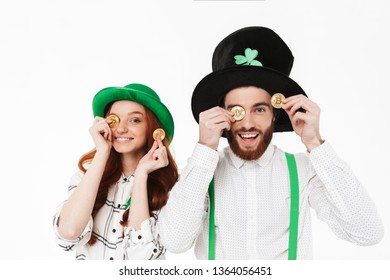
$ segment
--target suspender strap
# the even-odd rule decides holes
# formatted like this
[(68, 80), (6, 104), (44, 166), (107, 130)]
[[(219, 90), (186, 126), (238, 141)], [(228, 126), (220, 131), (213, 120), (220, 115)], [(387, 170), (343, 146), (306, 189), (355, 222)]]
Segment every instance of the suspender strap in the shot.
[(297, 252), (298, 230), (299, 206), (299, 185), (297, 169), (296, 162), (295, 158), (293, 154), (285, 153), (287, 161), (289, 171), (290, 183), (290, 220), (289, 243), (288, 256), (288, 260), (296, 260)]
[[(294, 154), (285, 153), (287, 161), (289, 171), (290, 183), (290, 224), (289, 239), (288, 260), (295, 260), (297, 253), (298, 229), (299, 207), (299, 185), (297, 169), (295, 158)], [(215, 228), (214, 213), (215, 209), (214, 198), (214, 177), (209, 185), (209, 198), (210, 202), (209, 209), (209, 237), (208, 260), (215, 260)]]

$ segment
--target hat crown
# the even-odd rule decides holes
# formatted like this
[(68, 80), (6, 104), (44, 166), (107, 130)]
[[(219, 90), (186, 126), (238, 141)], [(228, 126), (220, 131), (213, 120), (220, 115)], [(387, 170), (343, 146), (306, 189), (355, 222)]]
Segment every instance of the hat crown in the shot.
[(142, 93), (143, 94), (147, 95), (152, 98), (160, 102), (161, 102), (160, 98), (156, 92), (154, 90), (147, 86), (142, 84), (136, 83), (131, 83), (133, 84), (129, 84), (124, 87), (125, 88), (138, 91)]
[(262, 67), (270, 68), (289, 76), (293, 65), (294, 58), (291, 51), (282, 38), (269, 28), (253, 26), (240, 29), (232, 33), (223, 39), (217, 46), (214, 51), (212, 59), (212, 67), (213, 71), (216, 71), (231, 67), (244, 66), (244, 64), (238, 65), (235, 57), (240, 56), (244, 56), (249, 53), (253, 53), (251, 59), (255, 59), (258, 63), (255, 65), (262, 65)]

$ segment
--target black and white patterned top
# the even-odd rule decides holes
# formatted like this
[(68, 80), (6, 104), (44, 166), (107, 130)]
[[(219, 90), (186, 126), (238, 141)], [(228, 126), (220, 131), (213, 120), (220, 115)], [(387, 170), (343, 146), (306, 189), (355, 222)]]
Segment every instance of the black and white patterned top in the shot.
[[(76, 251), (76, 259), (83, 260), (95, 259), (102, 260), (145, 259), (164, 259), (165, 248), (160, 243), (159, 231), (157, 226), (158, 218), (158, 213), (141, 224), (141, 229), (137, 230), (131, 227), (123, 228), (120, 223), (128, 201), (130, 197), (134, 179), (133, 175), (126, 177), (123, 174), (119, 181), (109, 189), (107, 199), (105, 204), (96, 215), (94, 219), (91, 217), (82, 234), (75, 240), (67, 240), (61, 237), (58, 232), (58, 222), (59, 216), (63, 203), (59, 205), (53, 219), (53, 224), (56, 240), (59, 246), (67, 251)], [(79, 171), (71, 177), (68, 193), (68, 197), (71, 195), (81, 180), (83, 173)], [(91, 246), (87, 243), (93, 234), (96, 238), (96, 242)]]

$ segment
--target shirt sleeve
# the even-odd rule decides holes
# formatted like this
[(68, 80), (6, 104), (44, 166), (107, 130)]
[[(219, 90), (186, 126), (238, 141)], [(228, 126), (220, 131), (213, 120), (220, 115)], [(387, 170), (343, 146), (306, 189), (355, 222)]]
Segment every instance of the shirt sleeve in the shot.
[(159, 232), (157, 225), (158, 218), (157, 213), (155, 216), (148, 219), (142, 222), (139, 230), (137, 230), (132, 227), (125, 227), (124, 232), (123, 248), (124, 256), (125, 260), (132, 259), (137, 260), (146, 259), (150, 260), (159, 258), (165, 253), (166, 249), (162, 245), (160, 241), (160, 237)]
[[(82, 232), (78, 238), (73, 240), (66, 239), (61, 236), (58, 231), (58, 222), (60, 217), (60, 213), (63, 206), (65, 202), (62, 202), (57, 208), (53, 218), (53, 228), (56, 242), (63, 250), (67, 251), (71, 251), (75, 250), (78, 246), (82, 246), (86, 244), (89, 240), (92, 234), (93, 222), (92, 215), (87, 224)], [(81, 172), (76, 172), (78, 173), (74, 174), (70, 180), (68, 191), (68, 197), (71, 195), (79, 183), (83, 175)]]
[(196, 144), (195, 148), (192, 155), (188, 160), (188, 164), (181, 172), (178, 183), (171, 190), (167, 204), (161, 209), (161, 219), (159, 224), (164, 246), (170, 251), (174, 253), (181, 253), (190, 249), (203, 226), (203, 221), (207, 216), (207, 193), (208, 187), (212, 179), (219, 160), (218, 152), (200, 144)]
[(315, 175), (311, 180), (313, 188), (309, 196), (309, 203), (315, 210), (319, 219), (327, 223), (335, 234), (340, 238), (359, 245), (373, 245), (379, 242), (383, 237), (384, 233), (383, 224), (374, 204), (368, 194), (347, 164), (338, 157), (335, 152), (326, 140), (322, 145), (312, 150), (309, 155), (309, 159), (314, 169)]

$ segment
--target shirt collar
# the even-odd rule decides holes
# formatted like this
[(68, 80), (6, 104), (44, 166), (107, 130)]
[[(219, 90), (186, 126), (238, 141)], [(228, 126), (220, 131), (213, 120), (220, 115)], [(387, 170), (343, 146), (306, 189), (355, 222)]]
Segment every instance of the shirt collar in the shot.
[(119, 180), (120, 182), (125, 183), (130, 181), (133, 176), (133, 174), (128, 176), (124, 176), (126, 175), (122, 172), (121, 178)]
[(259, 159), (251, 161), (244, 160), (235, 155), (232, 150), (228, 146), (228, 153), (234, 167), (238, 169), (242, 167), (245, 163), (252, 163), (260, 165), (262, 167), (266, 166), (270, 161), (272, 158), (274, 149), (272, 143), (270, 143), (267, 148), (263, 154)]

